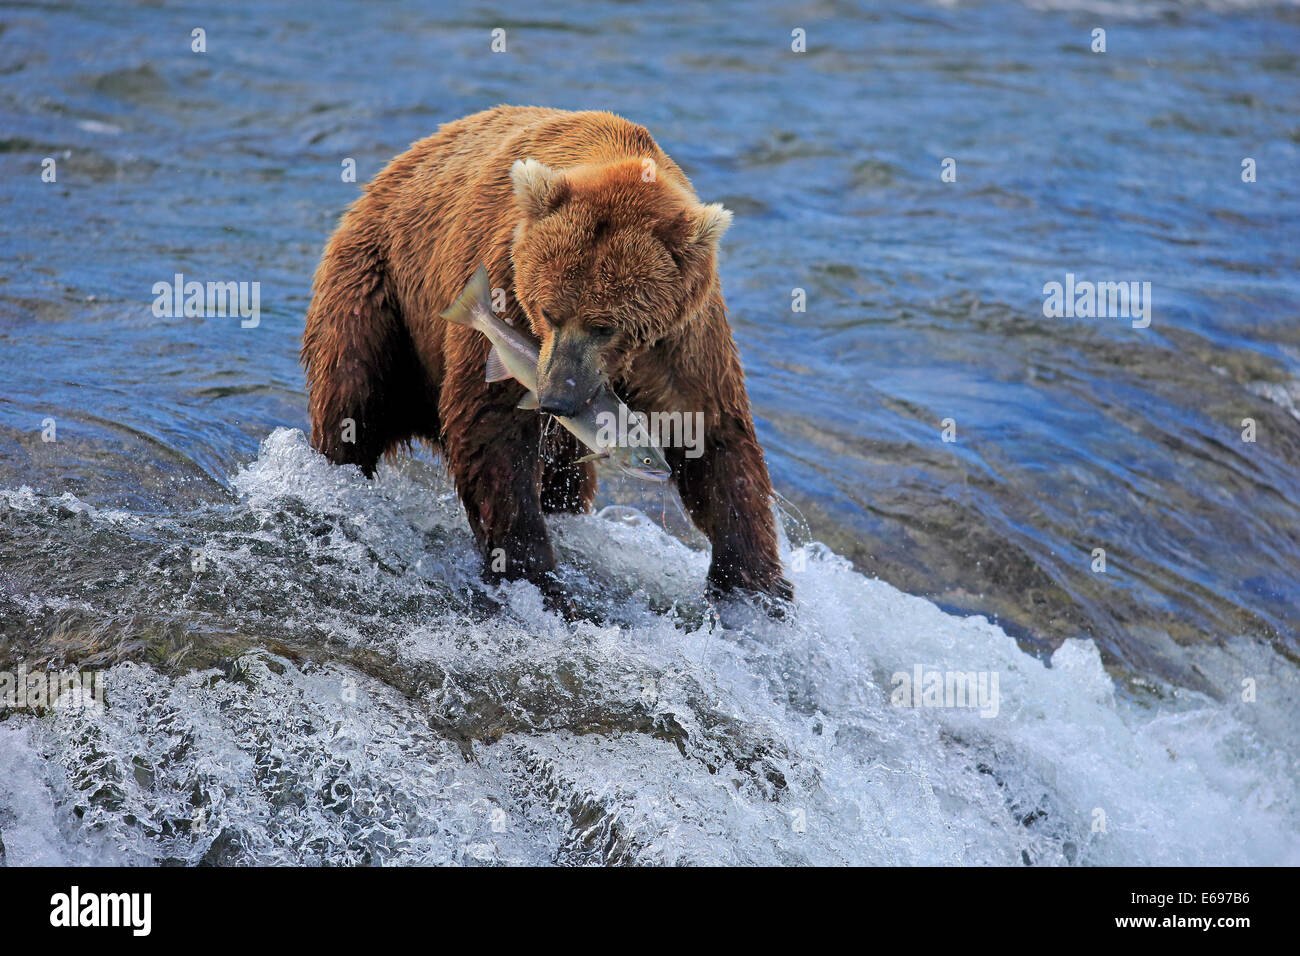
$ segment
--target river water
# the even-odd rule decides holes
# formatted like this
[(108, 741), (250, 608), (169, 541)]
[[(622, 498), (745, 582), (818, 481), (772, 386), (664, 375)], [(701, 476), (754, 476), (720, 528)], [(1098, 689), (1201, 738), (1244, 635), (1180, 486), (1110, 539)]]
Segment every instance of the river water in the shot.
[[(0, 709), (0, 856), (5, 862), (588, 862), (947, 863), (1300, 862), (1300, 476), (1300, 324), (1295, 170), (1300, 163), (1300, 11), (1291, 5), (1133, 3), (775, 4), (507, 8), (275, 1), (257, 4), (0, 3), (0, 341), (0, 668), (105, 667), (106, 708)], [(593, 622), (567, 623), (545, 612), (531, 586), (486, 587), (452, 488), (429, 452), (385, 466), (374, 483), (309, 451), (298, 349), (312, 272), (333, 224), (360, 187), (340, 174), (351, 159), (359, 182), (443, 122), (502, 102), (613, 110), (646, 125), (707, 199), (736, 212), (719, 264), (784, 522), (799, 613), (785, 624), (702, 601), (707, 556), (670, 496), (618, 479), (602, 491), (597, 514), (552, 521), (567, 580), (592, 609)], [(185, 279), (260, 283), (260, 320), (155, 316), (153, 285)], [(1149, 283), (1149, 320), (1047, 316), (1044, 284), (1076, 281)], [(997, 707), (898, 707), (890, 694), (916, 668), (996, 676)]]

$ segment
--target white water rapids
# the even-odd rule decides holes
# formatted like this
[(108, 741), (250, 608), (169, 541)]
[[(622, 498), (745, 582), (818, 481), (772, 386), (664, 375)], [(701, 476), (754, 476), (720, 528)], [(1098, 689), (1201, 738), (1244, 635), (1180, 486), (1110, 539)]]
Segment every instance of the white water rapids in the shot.
[[(376, 483), (315, 456), (298, 431), (278, 429), (233, 481), (244, 526), (207, 534), (209, 573), (191, 586), (226, 589), (231, 601), (259, 588), (272, 599), (260, 616), (241, 611), (248, 632), (271, 627), (324, 634), (320, 653), (291, 659), (265, 649), (249, 649), (226, 668), (164, 672), (135, 660), (116, 664), (105, 675), (107, 706), (11, 714), (0, 727), (0, 834), (6, 864), (203, 862), (231, 863), (518, 864), (617, 862), (656, 864), (1299, 864), (1297, 669), (1262, 645), (1233, 642), (1181, 651), (1220, 698), (1139, 681), (1121, 694), (1088, 639), (1068, 640), (1045, 665), (981, 618), (960, 618), (861, 574), (816, 542), (786, 556), (798, 591), (797, 617), (784, 623), (736, 612), (723, 623), (699, 601), (708, 557), (665, 533), (650, 517), (627, 507), (550, 521), (569, 585), (589, 595), (611, 624), (567, 623), (543, 609), (537, 590), (521, 583), (496, 591), (500, 613), (474, 613), (477, 558), (458, 504), (437, 467), (417, 460), (384, 466)], [(968, 707), (902, 707), (892, 704), (893, 675), (923, 670), (997, 675), (997, 716)], [(164, 534), (167, 517), (103, 510), (24, 489), (4, 494), (10, 513), (71, 509), (115, 533)], [(443, 611), (401, 613), (404, 599), (434, 596)], [(348, 616), (319, 605), (327, 589), (358, 608)], [(1255, 701), (1242, 700), (1246, 679), (1256, 688)], [(291, 554), (308, 570), (284, 571)], [(151, 565), (127, 573), (167, 575)]]

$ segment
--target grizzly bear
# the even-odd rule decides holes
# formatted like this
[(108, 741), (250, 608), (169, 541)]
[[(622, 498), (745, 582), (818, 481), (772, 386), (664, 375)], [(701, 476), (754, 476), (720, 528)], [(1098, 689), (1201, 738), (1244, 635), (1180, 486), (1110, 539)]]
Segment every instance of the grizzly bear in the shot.
[(793, 590), (781, 573), (767, 467), (755, 433), (742, 369), (717, 274), (716, 248), (732, 217), (719, 204), (701, 204), (684, 174), (642, 127), (609, 113), (503, 106), (451, 122), (388, 163), (344, 215), (317, 270), (301, 349), (309, 386), (313, 446), (335, 463), (355, 463), (370, 477), (382, 455), (418, 439), (440, 447), (492, 579), (528, 578), (550, 595), (558, 593), (544, 513), (587, 511), (596, 488), (595, 470), (578, 441), (537, 411), (517, 408), (525, 389), (513, 380), (486, 382), (487, 338), (439, 317), (484, 262), (504, 320), (532, 331), (539, 340), (538, 401), (542, 412), (572, 416), (606, 383), (635, 411), (703, 412), (704, 440), (689, 458), (681, 448), (664, 448), (684, 507), (712, 544), (710, 591), (745, 591), (789, 600)]

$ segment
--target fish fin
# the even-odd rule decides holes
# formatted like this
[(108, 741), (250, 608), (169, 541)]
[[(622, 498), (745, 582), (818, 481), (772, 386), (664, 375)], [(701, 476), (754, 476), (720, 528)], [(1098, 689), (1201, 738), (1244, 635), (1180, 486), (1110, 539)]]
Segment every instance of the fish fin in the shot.
[(607, 452), (595, 452), (576, 459), (575, 463), (583, 463), (608, 458), (610, 454)]
[(448, 309), (441, 313), (442, 318), (454, 324), (473, 327), (475, 323), (475, 306), (486, 306), (491, 296), (490, 283), (485, 265), (480, 265), (461, 293)]
[(516, 407), (522, 410), (536, 410), (539, 406), (539, 400), (536, 392), (530, 391), (525, 394)]
[(486, 365), (486, 381), (490, 383), (507, 380), (513, 377), (504, 364), (497, 349), (494, 345), (489, 352)]

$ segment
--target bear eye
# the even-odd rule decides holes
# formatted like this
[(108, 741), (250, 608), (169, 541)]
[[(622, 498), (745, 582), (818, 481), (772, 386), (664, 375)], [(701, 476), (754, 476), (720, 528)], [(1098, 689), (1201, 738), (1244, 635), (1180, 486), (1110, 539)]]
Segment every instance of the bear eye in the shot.
[(616, 333), (616, 329), (612, 326), (602, 325), (592, 327), (591, 334), (596, 337), (602, 339), (607, 339), (612, 338)]

